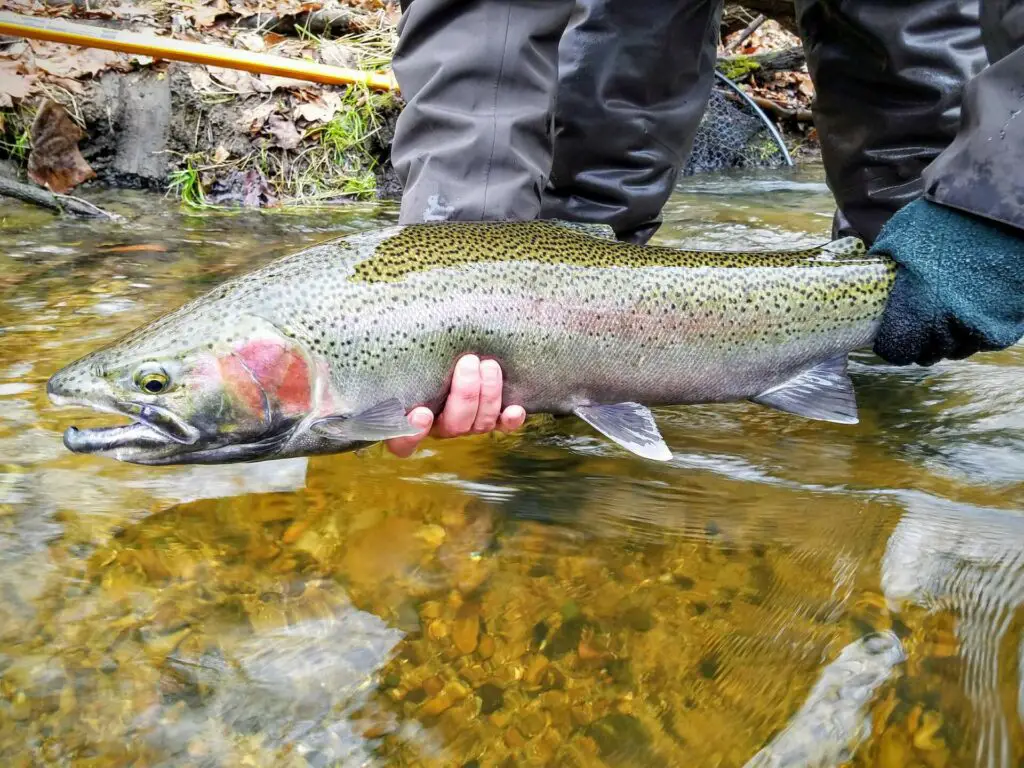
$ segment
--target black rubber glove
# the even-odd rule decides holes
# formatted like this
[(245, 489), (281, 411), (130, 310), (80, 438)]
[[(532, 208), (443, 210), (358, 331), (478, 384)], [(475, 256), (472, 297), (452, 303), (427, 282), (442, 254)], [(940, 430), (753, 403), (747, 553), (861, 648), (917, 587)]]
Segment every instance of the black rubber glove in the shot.
[(960, 359), (980, 351), (1006, 349), (1024, 337), (1024, 234), (988, 220), (921, 199), (905, 206), (886, 223), (870, 252), (887, 255), (899, 264), (894, 288), (886, 308), (874, 347), (875, 353), (891, 363), (930, 365), (944, 358)]

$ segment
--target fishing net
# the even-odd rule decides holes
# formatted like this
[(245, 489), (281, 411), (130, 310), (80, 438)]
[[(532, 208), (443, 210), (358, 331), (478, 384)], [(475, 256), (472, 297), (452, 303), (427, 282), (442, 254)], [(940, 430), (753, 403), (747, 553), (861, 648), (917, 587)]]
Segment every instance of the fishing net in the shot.
[(734, 168), (776, 168), (790, 165), (791, 161), (768, 118), (740, 95), (723, 77), (718, 77), (712, 90), (708, 105), (698, 128), (692, 150), (682, 174), (690, 175)]

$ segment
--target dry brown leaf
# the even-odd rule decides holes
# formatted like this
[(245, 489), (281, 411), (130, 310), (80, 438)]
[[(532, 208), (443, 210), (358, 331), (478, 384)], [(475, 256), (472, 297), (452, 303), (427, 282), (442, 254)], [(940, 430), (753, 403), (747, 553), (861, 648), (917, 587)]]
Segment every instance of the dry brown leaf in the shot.
[(358, 62), (358, 57), (355, 51), (350, 47), (342, 43), (327, 41), (321, 43), (318, 51), (318, 55), (321, 62), (328, 65), (345, 68), (355, 68)]
[(330, 91), (325, 91), (310, 102), (300, 104), (295, 107), (292, 114), (294, 119), (301, 118), (311, 123), (318, 122), (327, 122), (331, 120), (341, 105), (341, 98), (337, 93)]
[(277, 109), (277, 104), (273, 101), (269, 101), (251, 108), (244, 111), (239, 119), (237, 124), (241, 130), (251, 134), (258, 133), (263, 127), (269, 117)]
[(276, 33), (269, 33), (263, 37), (268, 47), (267, 51), (277, 55), (293, 58), (301, 58), (305, 56), (310, 46), (306, 41), (295, 38), (284, 37), (280, 39), (275, 39)]
[(8, 107), (12, 106), (12, 99), (22, 99), (32, 93), (36, 84), (36, 77), (32, 75), (19, 74), (17, 62), (1, 61), (0, 66), (0, 100), (4, 101), (3, 106)]
[(108, 9), (113, 17), (119, 19), (150, 18), (153, 14), (153, 10), (149, 8), (137, 6), (130, 3), (123, 2), (118, 5)]
[(808, 98), (814, 98), (814, 88), (809, 76), (807, 75), (801, 75), (799, 78), (798, 91), (804, 96)]
[(293, 39), (275, 32), (268, 32), (263, 35), (264, 44), (269, 48)]
[(31, 180), (55, 193), (63, 194), (96, 175), (78, 150), (78, 141), (84, 137), (84, 132), (74, 123), (60, 104), (48, 100), (42, 105), (31, 127), (32, 148), (28, 160), (28, 175)]
[(206, 67), (198, 66), (191, 69), (188, 76), (193, 87), (196, 91), (203, 93), (214, 90), (211, 77)]
[(262, 36), (255, 32), (242, 32), (235, 35), (235, 41), (247, 50), (254, 52), (262, 52), (266, 50), (266, 44)]
[(245, 71), (215, 67), (209, 67), (208, 70), (213, 80), (223, 86), (223, 90), (239, 94), (264, 93), (269, 93), (272, 89), (257, 76)]
[(266, 128), (268, 133), (272, 136), (274, 145), (284, 149), (293, 149), (297, 147), (301, 140), (301, 135), (292, 121), (279, 115), (272, 115), (267, 121)]
[(201, 29), (212, 26), (216, 21), (219, 16), (230, 14), (232, 11), (225, 0), (213, 0), (215, 1), (202, 4), (192, 4), (184, 8), (184, 13), (186, 17), (191, 19), (193, 24), (197, 29)]
[(127, 58), (116, 52), (92, 48), (78, 48), (67, 46), (61, 46), (33, 41), (31, 45), (35, 54), (35, 64), (38, 69), (57, 77), (78, 78), (86, 76), (93, 76), (109, 69), (127, 71), (131, 69), (131, 65)]
[(58, 86), (74, 96), (83, 95), (86, 89), (84, 84), (77, 80), (70, 78), (52, 77), (47, 79), (47, 83)]
[(298, 79), (272, 75), (260, 75), (259, 78), (267, 91), (271, 91), (281, 89), (298, 89), (310, 87), (310, 82)]

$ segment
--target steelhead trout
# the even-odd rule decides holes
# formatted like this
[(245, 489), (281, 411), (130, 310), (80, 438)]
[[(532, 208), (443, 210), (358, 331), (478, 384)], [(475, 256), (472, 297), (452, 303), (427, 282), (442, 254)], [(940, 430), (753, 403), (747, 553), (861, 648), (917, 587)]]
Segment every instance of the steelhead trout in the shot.
[(599, 432), (641, 457), (664, 461), (672, 457), (647, 406), (750, 400), (801, 416), (842, 423), (857, 422), (855, 398), (846, 370), (848, 353), (873, 341), (896, 271), (893, 262), (865, 254), (863, 243), (850, 237), (818, 247), (779, 253), (696, 252), (615, 242), (586, 226), (547, 221), (519, 223), (435, 223), (392, 228), (349, 236), (303, 250), (229, 282), (55, 373), (47, 391), (57, 405), (82, 405), (127, 417), (131, 424), (99, 429), (67, 429), (63, 439), (68, 449), (142, 464), (227, 463), (341, 452), (416, 431), (406, 421), (407, 410), (423, 404), (438, 414), (445, 401), (456, 359), (466, 352), (498, 360), (504, 371), (503, 404), (521, 404), (528, 413), (576, 414)]

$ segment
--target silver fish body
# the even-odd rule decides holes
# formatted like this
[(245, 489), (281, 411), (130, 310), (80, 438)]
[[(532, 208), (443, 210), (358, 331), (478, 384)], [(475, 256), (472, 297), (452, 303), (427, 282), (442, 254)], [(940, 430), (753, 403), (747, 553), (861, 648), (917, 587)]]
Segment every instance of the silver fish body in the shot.
[[(752, 400), (802, 415), (849, 423), (857, 419), (845, 366), (847, 352), (869, 344), (876, 333), (895, 271), (890, 260), (864, 254), (863, 244), (853, 238), (787, 253), (714, 253), (617, 243), (559, 222), (443, 223), (391, 228), (350, 236), (300, 251), (234, 280), (56, 373), (47, 386), (54, 400), (123, 413), (142, 425), (121, 444), (115, 432), (67, 433), (69, 448), (144, 463), (219, 462), (338, 452), (410, 431), (403, 413), (420, 404), (438, 411), (445, 399), (456, 358), (470, 352), (499, 361), (504, 371), (504, 404), (521, 404), (529, 413), (577, 414), (626, 448), (650, 458), (668, 458), (647, 406)], [(138, 382), (152, 383), (151, 368), (167, 376), (168, 390), (148, 392)]]

